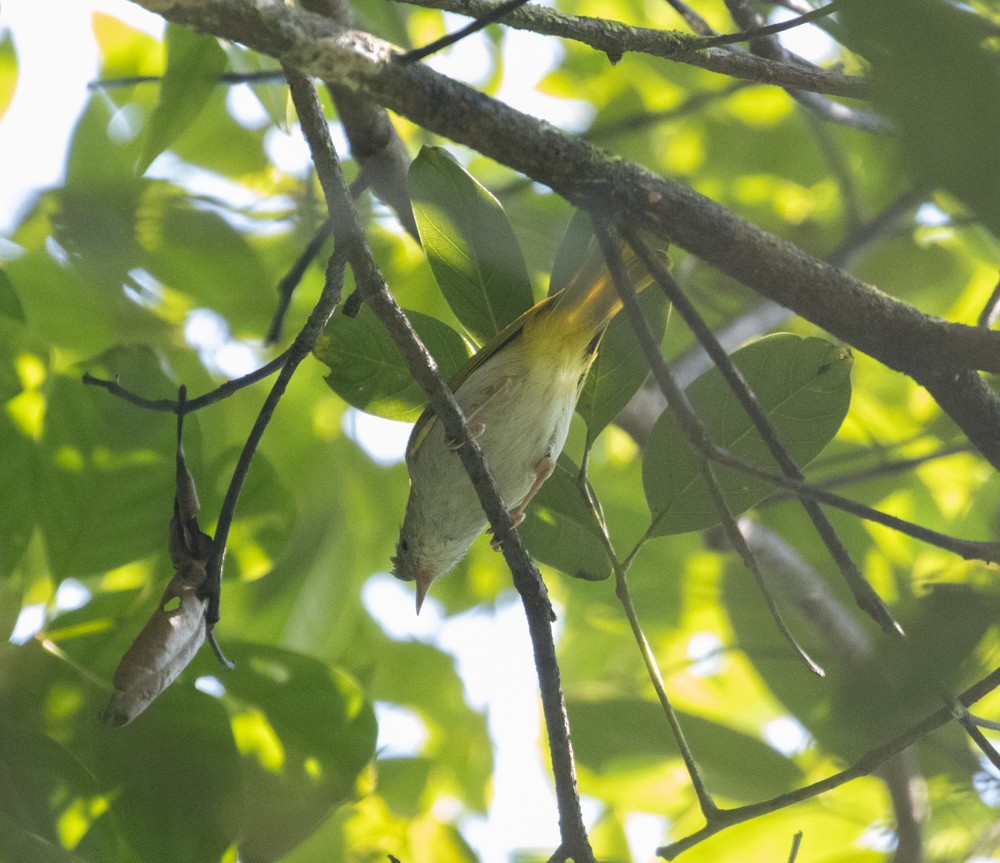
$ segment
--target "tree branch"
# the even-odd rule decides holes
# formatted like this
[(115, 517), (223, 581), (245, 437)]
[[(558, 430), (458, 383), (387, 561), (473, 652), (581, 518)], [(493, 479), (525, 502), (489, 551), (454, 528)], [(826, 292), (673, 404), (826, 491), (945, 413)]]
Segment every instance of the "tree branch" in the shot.
[[(885, 743), (869, 751), (848, 768), (810, 785), (760, 803), (728, 809), (720, 809), (718, 819), (683, 839), (657, 849), (657, 854), (667, 860), (673, 860), (681, 853), (726, 828), (813, 798), (855, 779), (870, 774), (896, 755), (955, 718), (951, 707), (943, 707)], [(1000, 669), (997, 669), (961, 694), (958, 700), (967, 707), (984, 697), (1000, 685)]]
[[(616, 64), (625, 53), (635, 52), (683, 63), (740, 79), (831, 95), (861, 99), (869, 99), (870, 89), (863, 79), (821, 69), (770, 60), (727, 48), (705, 48), (701, 37), (679, 32), (629, 26), (619, 21), (565, 14), (551, 8), (528, 4), (502, 17), (502, 23), (512, 28), (578, 41), (604, 53)], [(489, 14), (500, 5), (489, 0), (403, 0), (410, 4), (478, 17)]]
[[(381, 199), (395, 211), (403, 227), (417, 240), (418, 235), (409, 197), (407, 179), (410, 155), (383, 107), (329, 80), (327, 86), (350, 145), (352, 157), (356, 160), (367, 183)], [(350, 3), (345, 0), (301, 0), (300, 6), (308, 10), (328, 17), (342, 27), (353, 27), (353, 17)]]
[[(801, 483), (804, 477), (778, 437), (776, 430), (758, 403), (757, 398), (697, 310), (667, 270), (637, 234), (628, 230), (625, 235), (627, 240), (707, 353), (748, 416), (784, 475)], [(898, 627), (885, 605), (865, 579), (818, 503), (802, 497), (801, 503), (828, 551), (840, 570), (856, 601), (887, 632)]]
[(578, 207), (626, 217), (634, 225), (676, 243), (742, 283), (790, 309), (894, 369), (910, 375), (927, 388), (995, 467), (1000, 468), (1000, 436), (986, 432), (1000, 420), (1000, 401), (971, 370), (1000, 371), (1000, 333), (948, 322), (926, 314), (804, 253), (794, 245), (751, 224), (703, 195), (599, 149), (418, 64), (399, 64), (393, 46), (368, 34), (338, 28), (324, 18), (285, 5), (259, 5), (245, 0), (142, 0), (141, 5), (174, 21), (247, 44), (305, 72), (356, 90), (428, 129), (461, 142), (551, 188)]
[(182, 406), (179, 400), (167, 399), (150, 399), (131, 392), (120, 385), (117, 380), (97, 379), (88, 372), (82, 376), (82, 382), (87, 385), (97, 386), (138, 407), (149, 410), (188, 414), (223, 400), (239, 390), (268, 377), (281, 369), (288, 358), (287, 350), (263, 366), (239, 378), (227, 381), (212, 391), (197, 398), (186, 400)]
[(388, 289), (368, 247), (351, 200), (315, 91), (306, 78), (288, 69), (289, 81), (296, 109), (310, 147), (330, 213), (338, 244), (343, 243), (359, 289), (368, 305), (384, 325), (408, 364), (411, 374), (424, 389), (447, 435), (454, 441), (507, 562), (524, 605), (533, 647), (555, 781), (562, 845), (577, 863), (595, 863), (580, 808), (568, 723), (552, 631), (552, 610), (542, 578), (525, 550), (479, 446), (470, 433), (459, 404), (437, 372), (436, 366)]

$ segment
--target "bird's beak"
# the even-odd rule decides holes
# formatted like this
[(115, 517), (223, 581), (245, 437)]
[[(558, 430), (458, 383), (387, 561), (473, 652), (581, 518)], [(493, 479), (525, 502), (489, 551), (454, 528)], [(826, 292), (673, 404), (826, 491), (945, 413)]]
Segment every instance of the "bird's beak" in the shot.
[(423, 569), (418, 572), (415, 580), (416, 588), (416, 613), (419, 614), (428, 590), (434, 579), (433, 574), (428, 570)]

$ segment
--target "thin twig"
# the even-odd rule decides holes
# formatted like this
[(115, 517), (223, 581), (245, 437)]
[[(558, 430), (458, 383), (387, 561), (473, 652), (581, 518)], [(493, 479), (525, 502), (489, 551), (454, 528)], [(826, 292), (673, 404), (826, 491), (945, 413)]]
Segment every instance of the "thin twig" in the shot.
[(319, 299), (289, 350), (285, 362), (261, 408), (242, 449), (220, 510), (211, 552), (206, 566), (207, 576), (202, 592), (209, 600), (206, 616), (210, 631), (219, 618), (222, 567), (229, 533), (242, 487), (263, 434), (298, 365), (310, 354), (340, 299), (343, 285), (345, 255), (335, 247), (329, 262), (325, 283)]
[(975, 716), (970, 713), (970, 717), (975, 724), (985, 729), (996, 731), (1000, 731), (1000, 722), (986, 719), (981, 717)]
[(939, 680), (937, 686), (941, 698), (952, 712), (958, 722), (966, 733), (996, 770), (1000, 770), (1000, 754), (981, 731), (980, 724), (971, 715), (967, 709)]
[[(872, 134), (894, 134), (894, 125), (886, 117), (867, 108), (855, 108), (832, 100), (815, 92), (803, 92), (802, 88), (784, 86), (789, 95), (816, 116), (826, 121), (857, 129)], [(759, 34), (751, 37), (749, 47), (751, 54), (774, 62), (811, 67), (813, 66), (790, 52), (773, 36)], [(745, 32), (765, 30), (761, 17), (746, 0), (724, 0), (736, 24)]]
[(1000, 314), (1000, 281), (998, 281), (977, 319), (978, 326), (988, 329), (992, 327)]
[(409, 50), (400, 56), (400, 62), (409, 63), (417, 62), (456, 43), (462, 39), (479, 31), (502, 18), (507, 14), (525, 4), (528, 0), (507, 0), (494, 9), (478, 18), (459, 30), (438, 39), (421, 48)]
[[(972, 445), (966, 442), (943, 446), (933, 451), (920, 456), (888, 460), (873, 466), (834, 475), (818, 480), (812, 480), (810, 484), (815, 488), (828, 489), (865, 482), (901, 473), (908, 473), (915, 468), (933, 461), (959, 454), (966, 454), (974, 451)], [(771, 505), (787, 501), (791, 495), (783, 492), (771, 496), (763, 505)], [(821, 467), (830, 467), (825, 462)], [(819, 468), (817, 463), (814, 467)]]
[[(285, 84), (285, 77), (280, 70), (266, 70), (254, 72), (238, 73), (234, 72), (220, 74), (217, 79), (217, 84), (230, 85), (263, 83)], [(99, 79), (87, 82), (87, 90), (116, 89), (154, 83), (161, 83), (163, 75), (137, 75), (106, 79)]]
[[(773, 425), (760, 406), (756, 397), (717, 340), (709, 327), (668, 271), (635, 231), (627, 229), (623, 232), (625, 237), (709, 356), (748, 416), (784, 475), (803, 483), (803, 475), (781, 442)], [(858, 605), (886, 631), (900, 630), (887, 608), (863, 576), (826, 516), (815, 501), (803, 499), (802, 504), (828, 551), (840, 570)]]
[(333, 231), (331, 222), (328, 218), (322, 222), (305, 248), (279, 283), (277, 288), (278, 300), (265, 340), (265, 344), (273, 344), (280, 340), (284, 320), (295, 290), (322, 247), (331, 236)]
[(214, 390), (197, 398), (185, 401), (182, 412), (178, 401), (170, 399), (149, 399), (134, 393), (121, 386), (117, 379), (103, 379), (92, 376), (88, 371), (82, 377), (82, 383), (105, 389), (113, 395), (141, 408), (154, 411), (191, 413), (221, 401), (242, 389), (268, 377), (276, 372), (285, 364), (288, 354), (287, 350), (263, 366), (244, 376), (226, 382)]
[(728, 539), (756, 580), (777, 628), (794, 652), (810, 671), (820, 676), (824, 674), (822, 669), (799, 644), (786, 625), (754, 556), (738, 528), (713, 471), (710, 461), (701, 439), (706, 437), (704, 430), (684, 392), (679, 387), (660, 353), (656, 342), (643, 315), (631, 285), (618, 249), (611, 237), (607, 224), (597, 214), (592, 214), (594, 229), (627, 318), (632, 326), (655, 379), (670, 403), (675, 406), (680, 427), (700, 460), (700, 469)]
[(477, 441), (471, 436), (462, 411), (406, 317), (390, 293), (365, 241), (314, 88), (303, 75), (287, 70), (294, 101), (333, 220), (338, 247), (342, 242), (362, 296), (383, 324), (403, 356), (414, 379), (423, 388), (446, 434), (458, 444), (457, 452), (471, 480), (513, 576), (525, 610), (533, 648), (554, 776), (562, 845), (576, 863), (595, 863), (580, 806), (574, 763), (552, 629), (552, 609), (544, 583), (523, 546)]
[(578, 487), (584, 502), (593, 514), (601, 529), (600, 538), (614, 573), (616, 596), (621, 604), (638, 648), (649, 679), (659, 701), (687, 771), (704, 817), (710, 821), (718, 809), (701, 774), (675, 711), (666, 691), (666, 686), (655, 657), (639, 621), (627, 580), (627, 568), (619, 559), (613, 545), (598, 501), (587, 479), (588, 447), (585, 451), (578, 477)]
[[(278, 285), (277, 291), (279, 298), (266, 338), (266, 344), (272, 344), (280, 340), (283, 323), (293, 295), (309, 266), (316, 257), (324, 244), (333, 234), (332, 221), (328, 218), (321, 223), (311, 240)], [(356, 199), (367, 186), (363, 170), (350, 186), (352, 199)]]
[(806, 117), (813, 135), (833, 176), (839, 186), (848, 230), (853, 232), (862, 222), (860, 200), (854, 173), (847, 164), (839, 146), (828, 126), (821, 122), (814, 112), (807, 112)]
[(622, 135), (642, 131), (651, 126), (682, 118), (698, 111), (715, 101), (723, 99), (749, 87), (755, 86), (754, 82), (746, 81), (736, 81), (725, 87), (713, 90), (694, 93), (683, 102), (673, 107), (658, 111), (645, 111), (589, 127), (583, 136), (586, 140), (594, 142), (616, 138)]
[(803, 832), (800, 830), (794, 834), (788, 860), (788, 863), (795, 863), (802, 840), (803, 836)]
[(734, 44), (780, 33), (825, 17), (836, 11), (837, 4), (836, 0), (832, 0), (826, 5), (802, 14), (797, 17), (773, 24), (754, 27), (732, 34), (724, 34), (707, 38), (701, 41), (700, 47), (706, 48)]
[(714, 460), (791, 492), (797, 496), (809, 498), (842, 510), (865, 520), (881, 525), (955, 554), (965, 560), (975, 560), (987, 563), (1000, 563), (1000, 542), (966, 540), (950, 536), (893, 516), (814, 486), (808, 483), (772, 473), (754, 464), (741, 459), (710, 441), (706, 436), (708, 455)]
[[(671, 861), (681, 853), (729, 827), (816, 797), (855, 779), (870, 774), (891, 758), (955, 718), (950, 707), (943, 707), (885, 743), (868, 751), (849, 767), (820, 781), (759, 803), (728, 809), (722, 809), (715, 821), (683, 839), (657, 849), (657, 855)], [(969, 688), (958, 697), (959, 702), (966, 707), (983, 698), (1000, 685), (1000, 667)]]
[(694, 32), (700, 35), (707, 36), (713, 35), (714, 31), (704, 18), (703, 18), (683, 0), (665, 0), (685, 21)]

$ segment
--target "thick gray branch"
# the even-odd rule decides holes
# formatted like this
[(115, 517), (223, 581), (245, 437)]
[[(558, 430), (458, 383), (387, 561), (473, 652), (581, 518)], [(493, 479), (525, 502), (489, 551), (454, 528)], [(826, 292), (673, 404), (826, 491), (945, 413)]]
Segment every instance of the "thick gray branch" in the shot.
[(374, 100), (427, 129), (467, 145), (549, 187), (579, 207), (616, 216), (679, 245), (729, 275), (887, 365), (924, 383), (991, 462), (1000, 468), (1000, 436), (990, 432), (1000, 411), (1000, 403), (972, 370), (1000, 372), (1000, 334), (931, 317), (809, 255), (792, 244), (753, 225), (713, 201), (688, 188), (621, 159), (420, 65), (396, 63), (397, 48), (368, 34), (337, 28), (324, 18), (274, 2), (242, 0), (143, 0), (141, 4), (173, 21), (249, 45), (307, 73), (351, 89)]

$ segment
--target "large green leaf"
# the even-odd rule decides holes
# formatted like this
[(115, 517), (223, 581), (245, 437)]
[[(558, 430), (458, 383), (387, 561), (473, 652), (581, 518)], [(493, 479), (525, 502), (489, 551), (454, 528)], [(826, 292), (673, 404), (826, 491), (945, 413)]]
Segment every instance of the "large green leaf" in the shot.
[[(828, 673), (821, 680), (804, 668), (774, 629), (773, 617), (744, 568), (735, 560), (727, 569), (722, 585), (722, 597), (739, 647), (778, 699), (809, 731), (823, 749), (851, 762), (870, 748), (898, 734), (940, 706), (942, 688), (956, 692), (988, 673), (993, 661), (976, 648), (995, 624), (999, 601), (994, 593), (959, 584), (943, 584), (925, 596), (894, 605), (893, 612), (908, 634), (905, 641), (866, 628), (850, 598), (838, 582), (831, 586), (819, 585), (823, 604), (839, 623), (828, 632), (816, 632), (815, 623), (790, 603), (783, 610), (790, 625)], [(924, 763), (932, 772), (952, 775), (960, 782), (969, 781), (979, 762), (960, 746), (950, 754)], [(780, 597), (788, 593), (775, 581), (775, 594)], [(934, 755), (934, 742), (925, 754)]]
[(459, 320), (480, 343), (486, 342), (533, 304), (533, 295), (525, 264), (514, 234), (499, 202), (442, 150), (425, 147), (410, 166), (409, 188), (422, 243), (441, 291)]
[(592, 220), (588, 212), (584, 210), (575, 210), (561, 238), (551, 269), (548, 294), (551, 295), (568, 286), (572, 278), (577, 272), (590, 244), (595, 238)]
[[(92, 18), (92, 27), (100, 52), (100, 78), (110, 79), (144, 75), (154, 76), (159, 74), (164, 66), (164, 45), (160, 40), (141, 30), (134, 28), (112, 15), (94, 11)], [(138, 89), (111, 87), (105, 93), (120, 103), (126, 101), (134, 103), (149, 94), (148, 98), (155, 98), (156, 89), (147, 87)]]
[[(6, 817), (17, 823), (23, 830), (49, 842), (59, 842), (58, 821), (74, 801), (93, 796), (97, 790), (93, 779), (84, 766), (71, 752), (37, 728), (6, 720), (0, 714), (0, 818)], [(0, 859), (14, 859), (4, 855), (3, 840), (0, 839)], [(5, 831), (0, 821), (0, 837)]]
[(188, 686), (174, 686), (168, 688), (139, 720), (118, 729), (99, 725), (94, 731), (93, 765), (99, 770), (100, 779), (115, 791), (108, 815), (140, 859), (149, 863), (173, 863), (179, 859), (200, 863), (215, 863), (242, 831), (248, 802), (240, 772), (240, 760), (225, 711), (220, 703)]
[(56, 843), (41, 838), (35, 832), (25, 829), (0, 812), (0, 859), (14, 861), (31, 861), (31, 863), (85, 863), (84, 859), (66, 850)]
[(240, 840), (240, 859), (255, 863), (279, 859), (316, 829), (334, 807), (359, 797), (361, 772), (375, 755), (376, 724), (374, 714), (357, 685), (348, 676), (315, 659), (280, 648), (243, 642), (227, 643), (226, 650), (237, 665), (236, 671), (221, 678), (227, 692), (224, 699), (230, 709), (236, 742), (242, 754), (242, 768), (248, 815)]
[[(414, 420), (427, 402), (423, 391), (411, 376), (407, 365), (386, 329), (367, 306), (363, 306), (358, 315), (352, 319), (340, 314), (333, 317), (314, 348), (314, 355), (331, 369), (326, 380), (331, 389), (353, 406), (372, 414), (396, 420)], [(408, 310), (407, 316), (434, 359), (442, 376), (450, 379), (468, 359), (468, 351), (462, 338), (447, 325), (429, 316)]]
[(941, 0), (845, 0), (840, 14), (854, 45), (868, 58), (877, 103), (899, 126), (896, 138), (908, 163), (914, 184), (929, 183), (943, 187), (974, 209), (996, 234), (1000, 233), (1000, 201), (996, 181), (1000, 173), (1000, 151), (995, 144), (1000, 134), (1000, 59), (995, 42), (996, 34), (966, 10)]
[[(96, 94), (89, 101), (76, 125), (67, 157), (65, 183), (56, 193), (60, 209), (52, 217), (52, 234), (69, 256), (69, 266), (86, 277), (86, 284), (94, 293), (109, 294), (122, 301), (121, 288), (127, 273), (136, 266), (136, 217), (139, 200), (145, 181), (135, 176), (134, 165), (138, 150), (138, 139), (110, 134), (116, 105)], [(31, 300), (23, 296), (23, 300), (30, 308)]]
[[(807, 464), (832, 439), (845, 417), (850, 400), (851, 352), (817, 338), (803, 338), (790, 334), (777, 334), (752, 343), (731, 356), (792, 459), (800, 466)], [(653, 427), (643, 465), (643, 482), (656, 536), (705, 529), (721, 521), (700, 472), (700, 461), (683, 435), (673, 410), (668, 408)], [(712, 369), (689, 386), (686, 394), (713, 442), (749, 462), (780, 473), (764, 442), (718, 370)], [(715, 466), (715, 473), (731, 510), (735, 515), (762, 501), (774, 487), (732, 469)]]
[(197, 33), (191, 29), (169, 24), (166, 34), (167, 67), (160, 85), (160, 99), (147, 125), (143, 148), (136, 167), (137, 174), (143, 174), (156, 157), (169, 147), (198, 116), (217, 85), (219, 76), (226, 67), (226, 55), (214, 37)]
[(245, 234), (238, 230), (217, 212), (197, 207), (179, 188), (167, 183), (156, 182), (148, 185), (142, 197), (140, 210), (141, 218), (138, 239), (143, 251), (142, 265), (160, 282), (189, 299), (189, 305), (208, 307), (223, 315), (237, 336), (261, 333), (273, 313), (274, 296), (274, 276), (264, 266)]
[[(654, 701), (631, 697), (570, 697), (566, 699), (575, 749), (581, 764), (598, 773), (607, 774), (663, 764), (679, 757), (679, 752), (660, 705)], [(755, 801), (789, 791), (801, 781), (802, 773), (798, 766), (763, 742), (724, 725), (694, 715), (678, 714), (679, 719), (696, 760), (712, 793), (738, 800)]]
[[(41, 461), (37, 514), (53, 574), (58, 578), (107, 570), (143, 556), (165, 546), (175, 484), (175, 429), (172, 415), (147, 412), (77, 380), (55, 375), (44, 390), (48, 403), (39, 454)], [(173, 396), (173, 386), (161, 369), (157, 358), (145, 348), (124, 348), (109, 352), (90, 366), (99, 376), (120, 376), (124, 386), (152, 397)]]
[(13, 285), (8, 274), (4, 271), (0, 269), (0, 315), (12, 319), (23, 322), (25, 321), (24, 311)]

